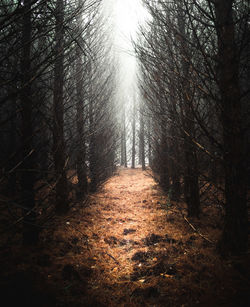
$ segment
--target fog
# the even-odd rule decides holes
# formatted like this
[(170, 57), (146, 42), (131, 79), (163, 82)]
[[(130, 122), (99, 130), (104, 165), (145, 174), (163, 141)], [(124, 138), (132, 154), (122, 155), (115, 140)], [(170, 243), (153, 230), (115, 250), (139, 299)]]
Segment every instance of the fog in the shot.
[(132, 41), (137, 39), (139, 25), (143, 25), (147, 18), (147, 11), (143, 6), (141, 0), (106, 0), (106, 11), (112, 21), (112, 29), (114, 42), (115, 53), (118, 63), (118, 78), (119, 78), (117, 90), (118, 98), (122, 104), (129, 106), (132, 98), (135, 97), (135, 92), (137, 92), (136, 79), (137, 81), (137, 63), (133, 49), (133, 45)]

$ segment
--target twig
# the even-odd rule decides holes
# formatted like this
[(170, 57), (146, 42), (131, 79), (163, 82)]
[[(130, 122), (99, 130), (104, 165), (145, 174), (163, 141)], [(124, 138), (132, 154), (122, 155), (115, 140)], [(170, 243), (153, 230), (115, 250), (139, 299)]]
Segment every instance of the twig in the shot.
[(202, 234), (191, 224), (187, 218), (183, 215), (184, 220), (185, 220), (192, 229), (197, 233), (205, 240), (214, 245), (215, 243), (209, 239), (207, 238)]
[(107, 255), (114, 260), (116, 264), (120, 266), (120, 264), (113, 256), (108, 253), (104, 251), (103, 253)]

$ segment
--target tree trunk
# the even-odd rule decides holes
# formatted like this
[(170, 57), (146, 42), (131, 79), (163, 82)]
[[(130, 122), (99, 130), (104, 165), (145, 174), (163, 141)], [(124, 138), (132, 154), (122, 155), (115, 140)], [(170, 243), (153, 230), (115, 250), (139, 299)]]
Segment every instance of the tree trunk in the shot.
[(140, 154), (142, 169), (143, 170), (147, 169), (146, 168), (145, 163), (145, 131), (144, 122), (143, 109), (142, 104), (141, 102), (140, 111), (140, 141), (139, 146), (140, 144), (140, 151), (139, 149)]
[(190, 139), (186, 136), (184, 136), (184, 150), (185, 164), (184, 187), (184, 194), (187, 205), (188, 211), (188, 216), (193, 217), (199, 217), (201, 209), (200, 208), (199, 184), (198, 177), (197, 159), (194, 144), (192, 144)]
[[(83, 90), (83, 70), (82, 53), (80, 47), (76, 45), (76, 80), (77, 102), (77, 112), (76, 116), (77, 134), (77, 142), (78, 146), (77, 150), (76, 165), (78, 181), (78, 197), (81, 198), (85, 196), (87, 192), (88, 183), (87, 180), (86, 168), (85, 164), (86, 154), (85, 144), (84, 131), (84, 113)], [(79, 22), (80, 24), (80, 19)]]
[(35, 176), (33, 171), (35, 167), (33, 149), (33, 138), (34, 132), (32, 120), (32, 113), (33, 105), (31, 87), (30, 80), (31, 82), (31, 43), (32, 35), (31, 12), (31, 0), (24, 0), (23, 14), (22, 37), (22, 46), (21, 63), (22, 81), (21, 79), (22, 88), (20, 94), (22, 129), (22, 166), (21, 177), (22, 199), (21, 204), (24, 209), (23, 212), (24, 216), (23, 237), (23, 243), (26, 245), (32, 245), (37, 243), (39, 231), (35, 224), (36, 222), (36, 213), (33, 211), (35, 206), (35, 197), (34, 192)]
[(135, 138), (136, 134), (135, 132), (136, 124), (135, 126), (136, 122), (135, 120), (136, 114), (135, 99), (133, 102), (133, 111), (132, 128), (132, 163), (131, 168), (135, 168)]
[(11, 112), (14, 114), (10, 121), (10, 131), (9, 146), (9, 150), (8, 150), (11, 156), (11, 157), (8, 162), (7, 169), (11, 172), (8, 179), (7, 186), (7, 195), (10, 196), (16, 196), (17, 188), (17, 171), (15, 170), (11, 171), (17, 164), (20, 159), (18, 160), (19, 153), (17, 151), (18, 144), (17, 141), (17, 105), (16, 98), (12, 100), (11, 108), (12, 108)]
[(148, 150), (148, 158), (149, 166), (152, 167), (152, 146), (151, 141), (152, 143), (151, 136), (151, 120), (152, 119), (148, 118), (147, 130), (147, 134)]
[[(190, 59), (190, 55), (187, 53), (188, 47), (184, 39), (181, 39), (181, 45), (180, 43), (181, 53), (181, 60), (183, 76), (182, 91), (182, 99), (183, 103), (182, 108), (183, 115), (182, 120), (183, 125), (184, 149), (185, 168), (184, 179), (184, 194), (188, 209), (188, 216), (193, 217), (199, 217), (201, 209), (200, 207), (199, 184), (197, 159), (195, 146), (192, 141), (195, 136), (194, 117), (192, 107), (193, 100), (189, 81), (190, 77), (190, 65), (188, 59)], [(178, 21), (179, 30), (183, 37), (186, 37), (185, 20), (182, 10), (180, 8), (179, 12)]]
[(53, 151), (54, 155), (54, 160), (56, 176), (56, 210), (58, 214), (66, 213), (69, 207), (68, 202), (68, 189), (67, 178), (65, 169), (66, 165), (65, 152), (64, 127), (64, 112), (63, 95), (64, 73), (64, 33), (63, 29), (64, 17), (64, 0), (57, 0), (56, 4), (55, 15), (56, 20), (55, 39), (56, 44), (55, 49), (54, 82), (53, 109), (54, 115), (53, 139), (54, 147)]
[(248, 228), (246, 198), (246, 183), (244, 163), (244, 138), (241, 126), (241, 108), (239, 78), (239, 59), (235, 39), (235, 27), (232, 14), (233, 14), (232, 5), (233, 1), (227, 0), (215, 0), (216, 25), (218, 41), (218, 48), (219, 72), (218, 77), (221, 96), (221, 114), (223, 129), (224, 153), (225, 185), (226, 212), (224, 229), (221, 240), (219, 244), (219, 248), (222, 254), (238, 254), (247, 250)]
[(124, 166), (124, 138), (123, 129), (121, 129), (121, 149), (120, 162), (121, 166)]
[(173, 173), (172, 178), (172, 184), (171, 188), (172, 186), (171, 198), (172, 200), (177, 201), (180, 199), (181, 193), (181, 188), (180, 177), (178, 169), (178, 165), (177, 167), (177, 170)]
[(123, 127), (124, 143), (124, 165), (127, 169), (127, 151), (126, 140), (127, 142), (126, 137), (126, 123), (125, 110), (124, 112), (124, 116)]
[(177, 136), (176, 130), (174, 126), (171, 126), (170, 131), (172, 138), (169, 143), (169, 155), (170, 157), (169, 161), (169, 165), (170, 177), (172, 181), (171, 188), (171, 199), (175, 201), (178, 201), (181, 195), (181, 185), (180, 178), (181, 178), (179, 162), (180, 157), (179, 146), (179, 142)]
[(160, 161), (161, 165), (160, 166), (160, 183), (164, 190), (164, 191), (169, 192), (170, 184), (170, 179), (169, 174), (170, 176), (169, 167), (169, 157), (168, 159), (169, 152), (167, 138), (166, 124), (164, 120), (162, 120), (161, 127), (161, 135), (160, 154)]
[(125, 106), (123, 106), (122, 120), (122, 124), (121, 141), (121, 165), (125, 167), (127, 167), (127, 158), (126, 137), (126, 121), (125, 110)]
[[(96, 150), (96, 133), (94, 124), (93, 109), (93, 103), (92, 98), (90, 98), (89, 105), (89, 126), (90, 132), (89, 151), (89, 161), (90, 179), (91, 181), (90, 186), (90, 190), (91, 192), (95, 192), (97, 188), (97, 166), (96, 155), (97, 157)], [(92, 93), (91, 96), (89, 97), (92, 97)]]

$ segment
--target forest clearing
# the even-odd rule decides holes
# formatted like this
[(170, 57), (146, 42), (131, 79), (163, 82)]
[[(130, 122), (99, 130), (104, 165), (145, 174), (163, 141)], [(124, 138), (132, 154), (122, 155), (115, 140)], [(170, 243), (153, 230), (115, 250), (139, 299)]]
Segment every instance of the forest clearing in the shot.
[(5, 278), (5, 283), (0, 286), (7, 297), (8, 306), (14, 306), (14, 301), (25, 302), (27, 306), (184, 306), (249, 306), (249, 256), (237, 257), (224, 260), (217, 254), (215, 246), (221, 231), (221, 210), (212, 205), (204, 208), (200, 219), (186, 219), (186, 205), (169, 201), (153, 179), (149, 172), (138, 169), (126, 169), (122, 168), (97, 192), (90, 195), (84, 206), (80, 203), (72, 207), (66, 216), (58, 218), (55, 223), (41, 233), (40, 243), (38, 247), (24, 250), (18, 242), (10, 249), (6, 249), (1, 260), (1, 271)]

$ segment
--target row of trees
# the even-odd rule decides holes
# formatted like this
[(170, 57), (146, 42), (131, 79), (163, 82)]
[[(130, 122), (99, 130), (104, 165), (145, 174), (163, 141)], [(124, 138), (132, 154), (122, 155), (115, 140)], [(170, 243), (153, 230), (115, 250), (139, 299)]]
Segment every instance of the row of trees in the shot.
[[(64, 213), (69, 209), (70, 198), (74, 194), (82, 199), (89, 190), (93, 191), (112, 174), (115, 168), (118, 139), (116, 128), (118, 119), (114, 116), (116, 73), (114, 55), (108, 29), (109, 22), (103, 18), (102, 0), (55, 0), (51, 1), (41, 0), (2, 0), (0, 6), (0, 84), (0, 133), (1, 150), (0, 155), (1, 171), (0, 175), (1, 185), (1, 206), (4, 211), (7, 207), (15, 219), (13, 223), (22, 224), (23, 240), (25, 244), (37, 243), (41, 224), (46, 218), (48, 209), (54, 208), (57, 215)], [(78, 183), (72, 185), (73, 180)]]
[(250, 89), (249, 85), (250, 75), (250, 2), (233, 0), (193, 0), (159, 1), (143, 0), (152, 17), (141, 31), (142, 38), (135, 48), (140, 62), (141, 78), (140, 85), (144, 103), (142, 115), (148, 122), (147, 128), (149, 160), (154, 173), (162, 187), (173, 199), (179, 200), (183, 192), (189, 216), (199, 217), (202, 204), (208, 196), (212, 202), (219, 202), (222, 192), (225, 209), (225, 225), (219, 245), (220, 251), (225, 254), (246, 252), (248, 231), (247, 208), (247, 173), (250, 163), (247, 153), (249, 149), (249, 109)]
[(143, 113), (142, 108), (143, 105), (138, 92), (131, 90), (133, 95), (127, 97), (127, 102), (123, 103), (122, 110), (120, 118), (120, 137), (121, 141), (120, 148), (120, 165), (126, 167), (130, 164), (133, 169), (138, 165), (144, 170), (146, 169), (146, 164), (148, 163), (146, 154), (147, 150), (146, 145), (148, 144), (147, 139), (147, 134), (145, 130), (145, 126)]

